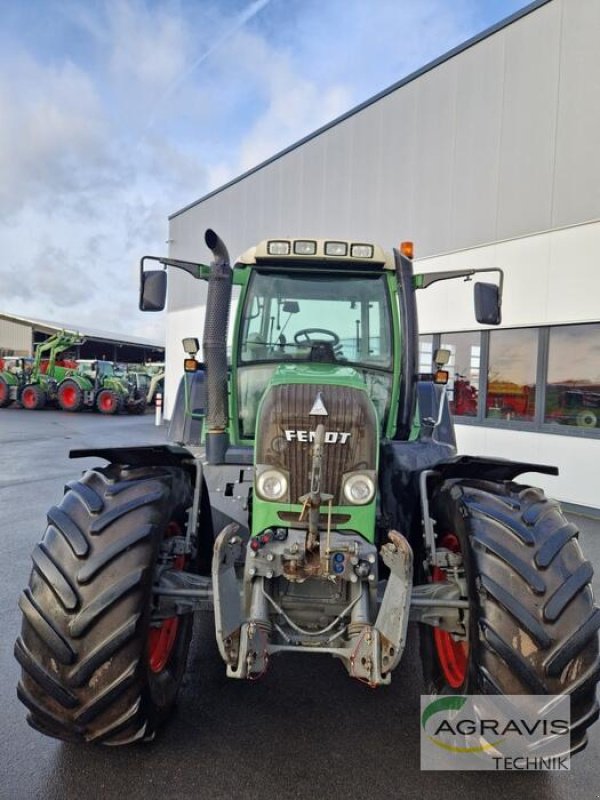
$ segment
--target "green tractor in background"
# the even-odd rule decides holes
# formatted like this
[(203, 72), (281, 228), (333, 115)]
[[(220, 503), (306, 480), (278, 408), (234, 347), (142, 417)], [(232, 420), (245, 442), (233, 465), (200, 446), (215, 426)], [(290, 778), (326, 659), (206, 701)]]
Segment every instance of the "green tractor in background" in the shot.
[(163, 363), (151, 364), (128, 364), (128, 378), (133, 381), (139, 393), (145, 396), (147, 405), (151, 404), (157, 393), (163, 393), (165, 372)]
[(11, 357), (2, 359), (2, 367), (0, 370), (0, 408), (4, 408), (20, 400), (20, 391), (27, 381), (32, 369), (33, 359), (28, 357)]
[(140, 389), (125, 369), (110, 361), (97, 360), (89, 362), (80, 362), (76, 372), (72, 373), (61, 382), (57, 389), (57, 401), (62, 411), (79, 412), (85, 407), (94, 407), (103, 415), (114, 415), (123, 410), (133, 414), (144, 414), (146, 407), (146, 392)]
[(74, 371), (72, 367), (65, 367), (58, 364), (58, 356), (84, 342), (79, 334), (62, 330), (36, 345), (33, 362), (23, 361), (22, 367), (12, 371), (5, 370), (0, 373), (0, 407), (5, 407), (12, 402), (19, 402), (26, 410), (38, 410), (56, 401), (59, 384)]
[[(572, 753), (586, 746), (586, 730), (598, 717), (600, 610), (595, 607), (591, 587), (592, 568), (579, 547), (576, 528), (540, 490), (514, 480), (523, 473), (558, 474), (555, 467), (458, 454), (446, 393), (446, 355), (439, 350), (432, 375), (419, 376), (416, 292), (435, 282), (491, 270), (414, 275), (409, 247), (389, 253), (361, 241), (271, 238), (246, 252), (232, 268), (224, 243), (210, 229), (204, 237), (215, 258), (212, 266), (159, 257), (162, 269), (141, 272), (141, 309), (155, 312), (165, 306), (167, 266), (209, 282), (201, 364), (196, 359), (198, 340), (185, 340), (185, 373), (171, 421), (173, 443), (163, 446), (81, 449), (71, 457), (97, 457), (108, 462), (68, 484), (65, 496), (48, 511), (48, 528), (33, 554), (34, 570), (20, 601), (24, 623), (14, 651), (23, 671), (17, 694), (29, 710), (28, 722), (43, 734), (73, 741), (116, 745), (151, 739), (172, 711), (186, 666), (194, 612), (213, 610), (217, 644), (229, 678), (254, 680), (263, 676), (277, 655), (335, 656), (350, 676), (372, 687), (388, 684), (402, 660), (409, 620), (418, 623), (425, 690), (432, 694), (571, 695), (571, 722), (563, 748)], [(475, 283), (476, 317), (481, 324), (499, 324), (501, 284)], [(230, 364), (227, 358), (227, 328), (233, 283), (240, 288)]]

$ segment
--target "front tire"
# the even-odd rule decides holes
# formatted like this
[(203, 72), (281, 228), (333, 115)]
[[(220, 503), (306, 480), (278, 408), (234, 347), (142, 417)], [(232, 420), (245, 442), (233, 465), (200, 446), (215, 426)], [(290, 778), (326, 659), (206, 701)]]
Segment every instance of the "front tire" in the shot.
[(82, 410), (84, 403), (83, 396), (83, 392), (79, 385), (74, 380), (68, 379), (60, 384), (57, 391), (57, 400), (59, 405), (62, 410), (70, 412), (78, 412)]
[[(566, 520), (555, 501), (548, 500), (540, 490), (515, 484), (478, 481), (447, 481), (435, 493), (431, 506), (439, 541), (451, 542), (454, 535), (463, 559), (470, 604), (470, 619), (463, 672), (452, 672), (442, 644), (448, 640), (426, 624), (420, 628), (426, 690), (432, 693), (487, 694), (571, 694), (571, 753), (582, 749), (587, 743), (586, 730), (599, 716), (596, 688), (600, 675), (598, 632), (600, 625), (600, 610), (594, 606), (591, 584), (592, 566), (583, 556), (577, 540), (578, 529)], [(453, 655), (461, 655), (457, 646)]]
[(47, 735), (61, 739), (117, 745), (152, 737), (171, 712), (184, 671), (191, 638), (192, 615), (177, 617), (177, 627), (162, 665), (150, 662), (151, 621), (153, 574), (161, 541), (175, 531), (184, 531), (186, 511), (192, 504), (191, 480), (182, 469), (153, 467), (130, 469), (114, 466), (88, 471), (80, 481), (72, 482), (61, 503), (48, 511), (48, 528), (32, 556), (34, 565), (28, 588), (23, 592), (19, 604), (23, 613), (22, 633), (15, 645), (15, 654), (23, 669), (17, 695), (29, 709), (28, 724)]
[(98, 394), (96, 400), (96, 406), (99, 412), (104, 415), (114, 415), (118, 413), (121, 404), (120, 399), (117, 393), (110, 389), (102, 389)]
[(47, 397), (43, 389), (38, 384), (27, 384), (22, 390), (20, 397), (20, 402), (23, 408), (29, 410), (39, 410), (45, 407), (47, 401)]

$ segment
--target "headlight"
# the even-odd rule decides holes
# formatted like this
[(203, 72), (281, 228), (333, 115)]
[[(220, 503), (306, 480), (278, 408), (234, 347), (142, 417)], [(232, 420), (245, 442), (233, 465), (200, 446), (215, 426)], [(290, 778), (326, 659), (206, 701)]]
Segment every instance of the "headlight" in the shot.
[(278, 501), (286, 497), (288, 488), (288, 481), (286, 475), (282, 472), (276, 469), (268, 469), (260, 473), (256, 481), (256, 489), (258, 494), (263, 500), (272, 501)]
[(374, 250), (372, 245), (358, 244), (351, 244), (351, 258), (373, 258)]
[(371, 502), (375, 494), (375, 483), (373, 479), (370, 475), (362, 473), (354, 473), (346, 478), (343, 485), (343, 490), (344, 496), (348, 502), (354, 505), (364, 505)]

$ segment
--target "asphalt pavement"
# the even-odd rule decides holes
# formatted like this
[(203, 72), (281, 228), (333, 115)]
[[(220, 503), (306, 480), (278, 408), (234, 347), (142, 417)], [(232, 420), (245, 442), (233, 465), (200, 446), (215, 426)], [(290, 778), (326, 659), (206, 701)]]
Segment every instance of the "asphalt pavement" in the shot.
[[(122, 748), (66, 744), (42, 736), (25, 723), (26, 712), (14, 693), (20, 671), (11, 651), (21, 623), (16, 601), (29, 576), (31, 552), (44, 530), (46, 509), (60, 500), (64, 484), (96, 461), (68, 461), (70, 448), (127, 444), (149, 444), (165, 440), (165, 427), (154, 427), (154, 416), (105, 418), (93, 413), (68, 414), (50, 410), (31, 412), (13, 408), (0, 410), (0, 532), (3, 551), (0, 576), (0, 614), (4, 643), (0, 650), (0, 800), (142, 799), (167, 798), (206, 800), (233, 798), (279, 800), (286, 798), (442, 798), (449, 800), (539, 798), (546, 800), (594, 800), (600, 797), (600, 722), (591, 729), (588, 748), (573, 759), (570, 773), (420, 772), (419, 765), (419, 702), (422, 684), (416, 631), (411, 631), (407, 651), (388, 688), (373, 690), (349, 678), (340, 662), (322, 657), (279, 657), (262, 680), (251, 683), (227, 679), (215, 643), (211, 617), (204, 615), (197, 620), (188, 667), (174, 719), (153, 743)], [(600, 522), (570, 514), (580, 528), (582, 548), (596, 567), (595, 592), (600, 597)]]

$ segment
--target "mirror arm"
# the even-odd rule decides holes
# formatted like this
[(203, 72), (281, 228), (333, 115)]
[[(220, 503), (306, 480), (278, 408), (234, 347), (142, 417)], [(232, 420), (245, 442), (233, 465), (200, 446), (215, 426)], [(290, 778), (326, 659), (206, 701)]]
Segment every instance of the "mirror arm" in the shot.
[(187, 272), (197, 279), (207, 280), (210, 276), (211, 270), (210, 266), (178, 259), (173, 259), (164, 257), (148, 256), (143, 256), (140, 262), (140, 273), (143, 274), (144, 270), (145, 261), (157, 261), (165, 267), (169, 266), (183, 270)]
[(503, 270), (499, 268), (477, 268), (461, 271), (445, 271), (426, 273), (419, 273), (414, 276), (414, 289), (424, 289), (436, 282), (444, 280), (449, 280), (461, 278), (467, 279), (476, 274), (490, 272), (496, 272), (500, 274), (499, 287), (500, 298), (502, 297), (503, 281)]

